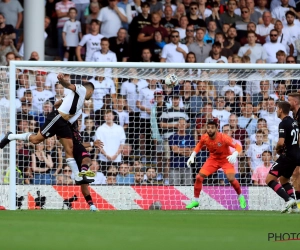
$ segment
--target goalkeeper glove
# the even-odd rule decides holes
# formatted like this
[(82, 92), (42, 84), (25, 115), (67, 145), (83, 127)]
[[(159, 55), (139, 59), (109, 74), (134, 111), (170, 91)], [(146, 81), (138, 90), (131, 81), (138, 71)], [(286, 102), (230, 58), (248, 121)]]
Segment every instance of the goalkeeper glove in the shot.
[(236, 152), (235, 150), (231, 155), (227, 157), (228, 162), (232, 164), (235, 164), (237, 160), (238, 154), (237, 150)]
[(195, 161), (196, 152), (193, 152), (187, 162), (187, 166), (190, 167), (192, 163), (196, 162)]

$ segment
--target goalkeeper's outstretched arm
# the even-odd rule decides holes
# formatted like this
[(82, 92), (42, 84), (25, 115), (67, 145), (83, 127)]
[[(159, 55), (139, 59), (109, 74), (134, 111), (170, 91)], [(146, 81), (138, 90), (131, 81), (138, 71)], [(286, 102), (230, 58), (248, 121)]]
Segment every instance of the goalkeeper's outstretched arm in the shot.
[(196, 162), (195, 161), (195, 157), (197, 154), (202, 148), (204, 144), (202, 140), (201, 142), (201, 138), (199, 142), (198, 142), (191, 155), (187, 162), (187, 166), (190, 167), (192, 163)]

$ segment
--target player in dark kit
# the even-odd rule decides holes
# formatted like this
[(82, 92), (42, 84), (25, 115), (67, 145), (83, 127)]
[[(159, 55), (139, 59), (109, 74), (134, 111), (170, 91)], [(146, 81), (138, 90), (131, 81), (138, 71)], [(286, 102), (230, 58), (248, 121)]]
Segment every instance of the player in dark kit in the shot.
[[(97, 140), (94, 142), (83, 142), (80, 133), (78, 130), (77, 120), (76, 122), (71, 125), (70, 125), (73, 135), (72, 139), (73, 141), (73, 150), (74, 158), (78, 166), (84, 166), (88, 169), (91, 163), (91, 159), (90, 155), (87, 151), (86, 148), (93, 146), (98, 147), (100, 150), (103, 146), (103, 143), (101, 141)], [(86, 201), (90, 207), (91, 212), (92, 211), (96, 211), (98, 210), (95, 205), (94, 205), (88, 188), (89, 184), (90, 183), (94, 181), (94, 179), (88, 178), (84, 175), (82, 181), (75, 181), (76, 184), (81, 186), (81, 191)]]
[[(297, 123), (294, 119), (289, 116), (290, 106), (289, 102), (279, 102), (277, 105), (277, 116), (282, 120), (279, 125), (279, 138), (278, 142), (276, 146), (276, 152), (280, 155), (278, 159), (273, 164), (266, 178), (266, 184), (276, 192), (280, 197), (284, 199), (286, 203), (284, 209), (280, 212), (284, 213), (297, 204), (295, 199), (293, 187), (289, 182), (292, 175), (295, 169), (299, 163), (300, 153), (298, 138), (299, 138), (299, 128)], [(280, 183), (277, 181), (280, 176)]]
[[(288, 94), (288, 102), (289, 102), (291, 106), (291, 110), (293, 114), (294, 119), (298, 122), (298, 127), (300, 124), (300, 93), (296, 92), (295, 92)], [(292, 183), (295, 189), (295, 195), (298, 203), (300, 203), (300, 165), (299, 163), (298, 168), (296, 168), (292, 176)], [(300, 211), (296, 205), (293, 210), (293, 208), (289, 211), (299, 213)]]

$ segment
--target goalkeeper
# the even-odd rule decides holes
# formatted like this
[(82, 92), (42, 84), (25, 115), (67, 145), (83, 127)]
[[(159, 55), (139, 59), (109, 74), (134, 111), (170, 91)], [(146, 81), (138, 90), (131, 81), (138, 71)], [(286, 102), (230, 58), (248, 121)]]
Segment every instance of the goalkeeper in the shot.
[[(214, 173), (221, 167), (224, 171), (228, 180), (236, 191), (241, 208), (245, 209), (247, 205), (244, 197), (241, 193), (241, 188), (239, 182), (235, 178), (235, 173), (234, 164), (237, 160), (238, 154), (242, 151), (242, 147), (238, 144), (230, 137), (217, 131), (219, 125), (213, 120), (208, 120), (207, 125), (207, 130), (206, 134), (202, 135), (200, 141), (196, 146), (187, 163), (188, 167), (193, 163), (196, 155), (204, 146), (208, 149), (209, 153), (209, 157), (197, 175), (196, 180), (194, 186), (194, 199), (191, 203), (186, 206), (186, 209), (191, 209), (199, 206), (199, 198), (204, 178), (205, 178)], [(229, 147), (232, 147), (236, 149), (231, 155)]]

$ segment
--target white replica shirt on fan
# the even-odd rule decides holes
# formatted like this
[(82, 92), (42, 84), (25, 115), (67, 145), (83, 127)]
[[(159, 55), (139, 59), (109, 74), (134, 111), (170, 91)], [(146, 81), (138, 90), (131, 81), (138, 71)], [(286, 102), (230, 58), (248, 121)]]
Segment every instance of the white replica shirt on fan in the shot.
[(255, 30), (256, 34), (257, 34), (261, 36), (264, 36), (269, 35), (271, 30), (274, 29), (274, 24), (271, 23), (267, 26), (264, 25), (266, 24), (258, 24), (256, 27), (256, 32)]
[[(122, 27), (122, 23), (120, 18), (116, 12), (116, 11), (112, 9), (109, 7), (105, 7), (101, 9), (97, 19), (101, 22), (101, 34), (108, 38), (116, 36), (119, 29), (120, 28)], [(126, 14), (123, 8), (118, 7), (119, 11), (125, 16), (126, 16)]]
[(220, 61), (224, 61), (224, 63), (228, 63), (228, 61), (226, 57), (222, 56), (218, 59), (214, 59), (210, 56), (211, 57), (207, 57), (204, 62), (205, 63), (216, 63)]
[[(295, 48), (296, 48), (295, 41), (300, 39), (300, 26), (295, 24), (292, 26), (285, 25), (284, 29), (289, 32), (290, 37), (290, 41), (291, 41), (294, 47)], [(294, 54), (292, 55), (296, 57), (298, 53), (297, 54), (297, 49), (294, 49)]]
[(125, 124), (127, 124), (128, 126), (129, 122), (129, 113), (123, 110), (124, 111), (119, 112), (118, 110), (113, 110), (118, 114), (119, 118), (119, 125), (123, 127), (124, 127)]
[(43, 103), (47, 101), (50, 98), (54, 96), (52, 92), (48, 90), (44, 90), (40, 92), (41, 91), (33, 90), (32, 91), (32, 107), (34, 112), (38, 112), (39, 113), (43, 111)]
[(78, 113), (82, 114), (82, 108), (84, 103), (86, 92), (86, 88), (83, 86), (79, 84), (75, 84), (76, 89), (75, 92), (72, 91), (67, 95), (63, 98), (63, 101), (58, 110), (59, 111), (65, 114), (76, 115), (78, 115)]
[(241, 46), (238, 52), (238, 56), (243, 57), (244, 55), (247, 51), (249, 49), (251, 50), (251, 54), (249, 56), (252, 64), (253, 63), (257, 63), (255, 62), (259, 59), (266, 60), (267, 58), (267, 54), (263, 47), (259, 44), (255, 44), (254, 46), (249, 46), (251, 45), (247, 44), (242, 47)]
[(115, 94), (116, 92), (115, 85), (112, 79), (107, 77), (106, 77), (100, 82), (98, 81), (94, 79), (95, 78), (88, 80), (94, 84), (94, 92), (92, 97), (93, 99), (94, 107), (94, 111), (101, 109), (103, 105), (103, 97), (107, 94)]
[(148, 82), (142, 79), (140, 79), (137, 83), (137, 84), (132, 83), (130, 80), (122, 83), (120, 94), (126, 97), (129, 108), (134, 112), (139, 112), (139, 110), (136, 105), (136, 101), (138, 100), (138, 96), (141, 90), (141, 89), (148, 88)]
[[(112, 126), (107, 125), (107, 123), (105, 123), (99, 127), (96, 131), (95, 136), (96, 140), (98, 140), (102, 141), (104, 145), (103, 148), (107, 155), (111, 156), (115, 155), (118, 150), (120, 146), (125, 144), (126, 136), (123, 127), (114, 123), (113, 124)], [(108, 161), (108, 160), (104, 155), (100, 153), (99, 156), (99, 160), (102, 161)], [(121, 155), (120, 153), (114, 161), (115, 162), (121, 162)]]
[[(278, 36), (277, 41), (277, 43), (279, 43), (283, 44), (286, 48), (287, 53), (289, 53), (290, 50), (289, 45), (293, 44), (292, 40), (291, 42), (291, 38), (289, 32), (289, 31), (285, 30), (287, 29), (285, 28), (282, 29), (282, 34)], [(266, 38), (266, 42), (270, 42), (270, 36), (267, 36)]]
[(270, 145), (268, 144), (263, 143), (262, 145), (258, 145), (255, 143), (252, 144), (251, 143), (247, 151), (246, 156), (250, 158), (251, 164), (251, 170), (253, 170), (254, 171), (257, 167), (263, 163), (262, 160), (262, 154), (265, 150), (266, 151), (270, 150)]
[(101, 34), (94, 35), (90, 34), (85, 34), (79, 43), (79, 46), (84, 46), (86, 43), (86, 54), (85, 61), (91, 62), (92, 61), (92, 57), (95, 51), (97, 51), (101, 49), (101, 45), (100, 44), (101, 40), (104, 36)]
[(221, 110), (213, 109), (212, 114), (212, 116), (218, 118), (220, 122), (220, 130), (222, 129), (223, 125), (228, 124), (230, 114), (231, 113), (225, 110)]
[[(101, 50), (95, 52), (92, 57), (92, 62), (117, 62), (117, 58), (115, 53), (109, 50), (106, 54), (102, 54)], [(105, 76), (110, 76), (111, 78), (112, 69), (110, 68), (105, 68), (104, 73), (105, 71)]]
[(176, 50), (178, 46), (179, 47), (182, 48), (187, 54), (188, 52), (188, 47), (184, 44), (179, 43), (178, 45), (171, 43), (164, 45), (161, 56), (161, 58), (166, 59), (166, 62), (177, 63), (185, 63), (185, 59), (183, 55), (183, 53), (179, 52)]
[(73, 21), (70, 20), (66, 21), (63, 28), (63, 32), (66, 33), (66, 42), (68, 47), (77, 47), (79, 43), (79, 33), (81, 33), (81, 23), (78, 21)]
[(273, 9), (271, 13), (273, 18), (279, 20), (284, 24), (287, 24), (285, 15), (287, 11), (289, 11), (290, 8), (288, 7), (277, 6), (277, 7)]
[(276, 43), (268, 42), (264, 44), (263, 47), (265, 50), (267, 54), (267, 57), (266, 62), (269, 63), (276, 63), (278, 61), (276, 57), (276, 53), (280, 50), (284, 51), (287, 55), (286, 47), (283, 44), (275, 42)]
[[(143, 105), (146, 109), (147, 108), (151, 109), (154, 103), (154, 93), (157, 91), (161, 91), (163, 90), (159, 88), (153, 89), (146, 88), (141, 90), (138, 98), (138, 102), (139, 100), (142, 107)], [(150, 114), (149, 114), (145, 111), (140, 111), (140, 118), (149, 119), (150, 119)]]
[(28, 90), (32, 91), (36, 89), (36, 86), (30, 86), (29, 89), (24, 88), (24, 87), (19, 88), (17, 91), (17, 96), (20, 100), (23, 96), (24, 98), (24, 94), (26, 90)]
[(54, 95), (56, 94), (55, 91), (55, 85), (58, 81), (57, 77), (58, 75), (57, 73), (51, 72), (47, 75), (45, 82), (45, 86), (50, 87), (51, 87), (51, 90)]

